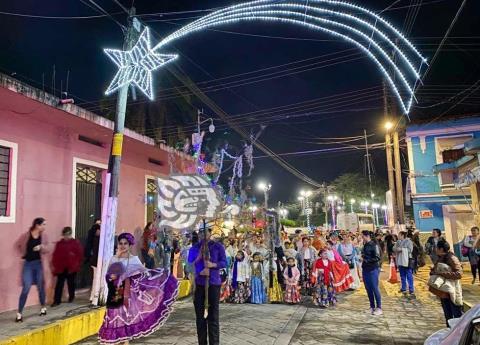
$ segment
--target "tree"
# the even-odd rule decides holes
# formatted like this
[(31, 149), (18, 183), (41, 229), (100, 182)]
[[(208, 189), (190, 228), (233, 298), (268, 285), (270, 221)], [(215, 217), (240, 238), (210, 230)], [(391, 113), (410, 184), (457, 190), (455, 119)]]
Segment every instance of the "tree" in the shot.
[[(362, 175), (358, 173), (345, 173), (334, 180), (332, 184), (335, 189), (335, 194), (343, 200), (348, 203), (352, 197), (358, 201), (366, 199), (367, 200), (371, 200), (369, 182), (368, 177)], [(381, 201), (385, 200), (385, 193), (387, 190), (387, 185), (385, 181), (377, 178), (372, 183), (372, 191), (375, 195), (375, 199)]]

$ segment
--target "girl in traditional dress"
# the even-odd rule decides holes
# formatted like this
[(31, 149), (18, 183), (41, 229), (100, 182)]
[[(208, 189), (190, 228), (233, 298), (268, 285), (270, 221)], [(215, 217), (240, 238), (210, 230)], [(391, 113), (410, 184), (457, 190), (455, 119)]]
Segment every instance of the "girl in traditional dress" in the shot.
[(331, 241), (327, 241), (326, 253), (329, 261), (331, 261), (333, 269), (335, 291), (338, 293), (342, 292), (350, 288), (354, 281), (351, 275), (349, 265), (342, 260), (342, 258), (338, 252), (334, 247), (334, 245)]
[(296, 260), (292, 257), (287, 257), (287, 266), (284, 270), (283, 274), (285, 279), (286, 285), (284, 297), (285, 302), (291, 304), (295, 304), (301, 302), (300, 288), (299, 284), (300, 276), (300, 272), (296, 265)]
[(230, 275), (229, 280), (232, 292), (230, 298), (230, 302), (238, 304), (242, 304), (246, 302), (250, 296), (249, 282), (250, 280), (250, 266), (248, 261), (245, 257), (244, 251), (238, 251), (236, 255), (232, 270), (230, 271)]
[(253, 254), (253, 260), (251, 264), (251, 303), (256, 304), (262, 304), (267, 302), (267, 298), (265, 286), (265, 277), (266, 279), (265, 271), (263, 263), (263, 259), (260, 253), (257, 252)]
[(315, 249), (310, 246), (310, 239), (306, 237), (302, 241), (302, 248), (300, 249), (298, 254), (299, 258), (299, 267), (301, 274), (301, 284), (303, 291), (305, 295), (312, 295), (312, 287), (311, 278), (312, 268), (317, 256)]
[(357, 290), (360, 286), (360, 281), (359, 276), (357, 272), (357, 267), (358, 263), (357, 260), (358, 254), (354, 245), (353, 245), (351, 236), (349, 234), (345, 234), (342, 243), (338, 246), (338, 251), (343, 261), (349, 265), (350, 273), (353, 279), (353, 283), (350, 285), (350, 289)]
[(129, 233), (123, 233), (118, 236), (118, 245), (117, 254), (111, 258), (106, 277), (108, 286), (107, 307), (103, 323), (99, 331), (99, 340), (101, 344), (128, 344), (129, 340), (147, 336), (160, 328), (169, 316), (178, 292), (178, 283), (175, 277), (162, 269), (153, 269), (149, 270), (144, 267), (137, 256), (131, 255), (130, 249), (134, 244), (134, 236)]
[(330, 306), (335, 306), (337, 301), (335, 291), (334, 282), (333, 265), (333, 261), (328, 260), (328, 255), (326, 250), (320, 250), (320, 258), (316, 260), (312, 273), (312, 280), (315, 284), (315, 292), (313, 298), (314, 304), (319, 306), (323, 308)]
[(270, 276), (269, 281), (268, 295), (270, 303), (279, 303), (283, 302), (283, 294), (281, 285), (278, 278), (278, 273), (280, 265), (276, 252), (275, 251), (272, 263), (272, 269), (268, 272)]

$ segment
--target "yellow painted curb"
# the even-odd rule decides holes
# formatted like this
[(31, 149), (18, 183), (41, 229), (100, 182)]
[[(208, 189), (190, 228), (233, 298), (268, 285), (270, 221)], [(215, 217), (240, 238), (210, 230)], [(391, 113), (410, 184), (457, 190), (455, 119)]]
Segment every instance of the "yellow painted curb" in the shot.
[[(97, 333), (103, 321), (105, 309), (104, 307), (75, 316), (60, 320), (48, 325), (4, 340), (0, 340), (0, 345), (68, 345), (72, 344)], [(183, 298), (188, 296), (190, 291), (190, 281), (186, 280), (180, 281), (178, 298)]]

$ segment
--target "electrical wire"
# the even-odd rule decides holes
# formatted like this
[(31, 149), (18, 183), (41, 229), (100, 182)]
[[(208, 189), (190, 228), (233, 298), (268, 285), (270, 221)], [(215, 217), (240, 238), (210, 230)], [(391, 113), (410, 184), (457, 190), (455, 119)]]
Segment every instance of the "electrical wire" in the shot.
[[(0, 11), (0, 15), (6, 15), (19, 17), (23, 17), (37, 19), (44, 19), (65, 20), (90, 19), (95, 19), (108, 17), (109, 15), (108, 14), (104, 14), (87, 16), (52, 16), (34, 15), (18, 13), (6, 12)], [(115, 15), (120, 13), (122, 12), (117, 12), (112, 14)]]

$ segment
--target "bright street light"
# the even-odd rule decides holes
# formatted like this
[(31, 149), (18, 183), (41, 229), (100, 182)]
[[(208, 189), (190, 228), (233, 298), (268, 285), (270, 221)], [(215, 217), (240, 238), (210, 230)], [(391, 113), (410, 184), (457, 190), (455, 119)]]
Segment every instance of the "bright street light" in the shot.
[(387, 131), (393, 128), (393, 123), (389, 121), (387, 121), (384, 126), (384, 127)]
[(257, 206), (255, 205), (252, 206), (251, 207), (250, 205), (249, 210), (253, 212), (257, 211)]
[(350, 204), (355, 204), (356, 200), (352, 198), (351, 200), (350, 198)]
[(383, 205), (381, 206), (382, 210), (387, 210), (387, 206), (385, 205)]
[(260, 182), (257, 187), (258, 187), (258, 189), (265, 192), (265, 191), (269, 191), (271, 188), (271, 184), (263, 183), (265, 182)]

